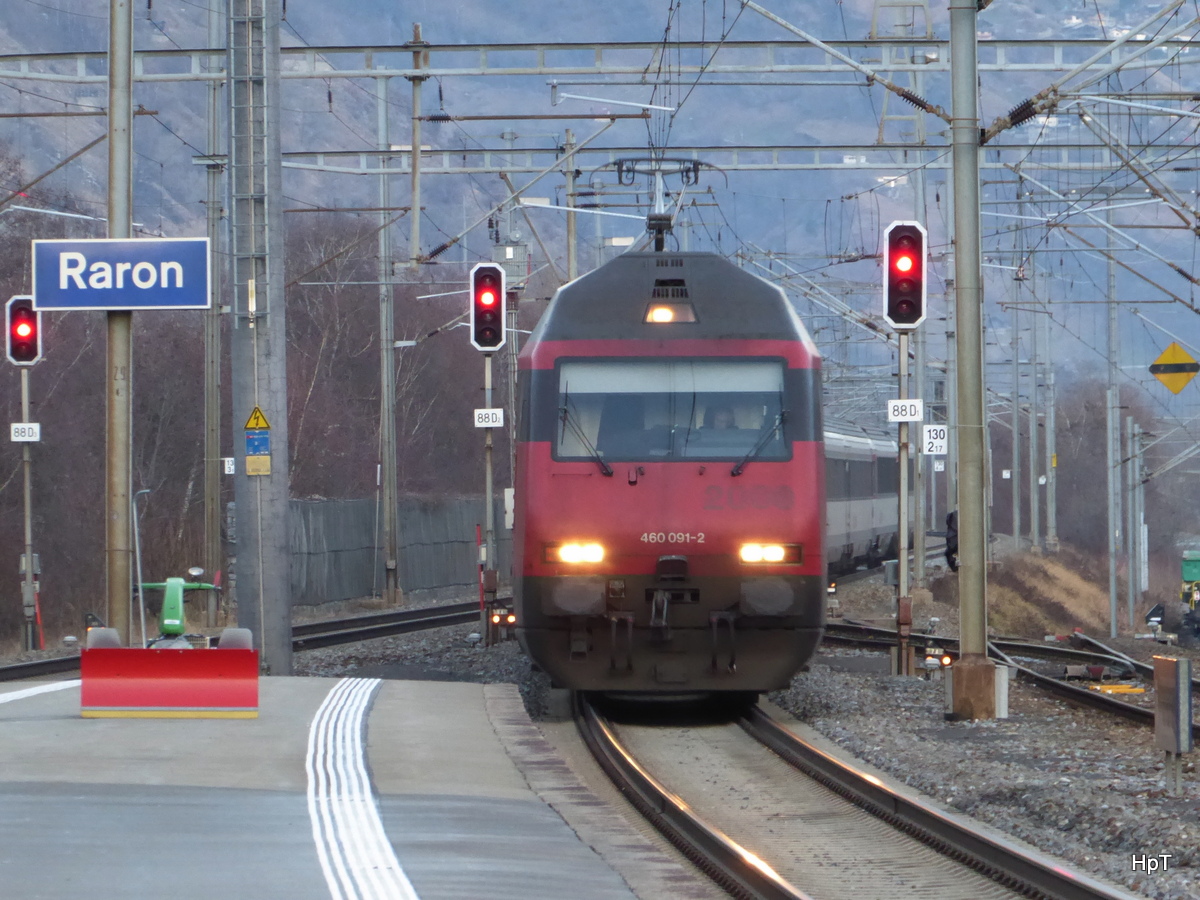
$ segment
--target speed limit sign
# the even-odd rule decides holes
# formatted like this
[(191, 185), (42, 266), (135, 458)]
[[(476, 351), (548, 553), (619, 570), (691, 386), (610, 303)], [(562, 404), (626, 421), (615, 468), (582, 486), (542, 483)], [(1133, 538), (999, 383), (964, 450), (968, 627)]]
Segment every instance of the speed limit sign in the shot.
[(940, 456), (948, 455), (948, 429), (947, 425), (927, 424), (923, 426), (922, 441), (922, 453), (927, 455)]

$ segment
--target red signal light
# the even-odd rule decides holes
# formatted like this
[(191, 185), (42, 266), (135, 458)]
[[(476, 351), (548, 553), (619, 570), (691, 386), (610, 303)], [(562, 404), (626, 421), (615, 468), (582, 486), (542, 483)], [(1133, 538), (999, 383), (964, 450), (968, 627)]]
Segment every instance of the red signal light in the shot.
[(503, 268), (496, 264), (480, 263), (473, 268), (470, 275), (471, 291), (470, 325), (472, 345), (480, 350), (493, 351), (504, 345), (506, 339), (505, 304), (505, 274)]
[(33, 307), (31, 297), (13, 297), (6, 306), (6, 326), (7, 336), (6, 353), (10, 361), (16, 365), (27, 366), (33, 365), (41, 359), (42, 353), (40, 342), (40, 314)]
[(894, 222), (886, 229), (884, 237), (884, 316), (897, 332), (915, 329), (925, 318), (925, 242), (926, 232), (918, 222)]

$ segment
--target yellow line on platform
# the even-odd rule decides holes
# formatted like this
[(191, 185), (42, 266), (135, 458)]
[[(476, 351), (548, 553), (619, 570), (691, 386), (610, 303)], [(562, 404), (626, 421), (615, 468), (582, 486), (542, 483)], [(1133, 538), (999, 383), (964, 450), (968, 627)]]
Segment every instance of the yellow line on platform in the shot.
[(252, 710), (158, 709), (81, 709), (81, 716), (87, 718), (185, 718), (189, 719), (204, 718), (226, 718), (249, 719), (258, 717), (258, 710)]

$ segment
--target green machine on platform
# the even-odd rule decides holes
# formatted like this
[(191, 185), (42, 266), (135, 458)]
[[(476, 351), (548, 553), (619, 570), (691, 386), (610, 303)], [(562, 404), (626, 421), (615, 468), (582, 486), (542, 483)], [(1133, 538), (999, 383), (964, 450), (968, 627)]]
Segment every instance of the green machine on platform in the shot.
[[(188, 643), (186, 639), (185, 592), (193, 590), (219, 590), (218, 585), (196, 581), (188, 581), (181, 577), (168, 577), (165, 582), (155, 583), (142, 583), (143, 590), (158, 589), (164, 591), (161, 611), (159, 615), (159, 637), (149, 642), (152, 647), (180, 641)], [(198, 569), (191, 569), (188, 574), (194, 578), (203, 572)]]

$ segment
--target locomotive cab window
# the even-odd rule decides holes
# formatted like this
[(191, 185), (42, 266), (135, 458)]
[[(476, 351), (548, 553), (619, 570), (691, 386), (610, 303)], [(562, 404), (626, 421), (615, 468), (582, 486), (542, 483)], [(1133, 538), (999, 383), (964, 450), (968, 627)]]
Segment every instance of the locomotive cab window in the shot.
[(656, 459), (740, 459), (753, 451), (757, 460), (777, 460), (791, 458), (784, 432), (784, 363), (776, 359), (590, 359), (561, 361), (558, 373), (558, 420), (554, 454), (557, 459), (651, 460)]

